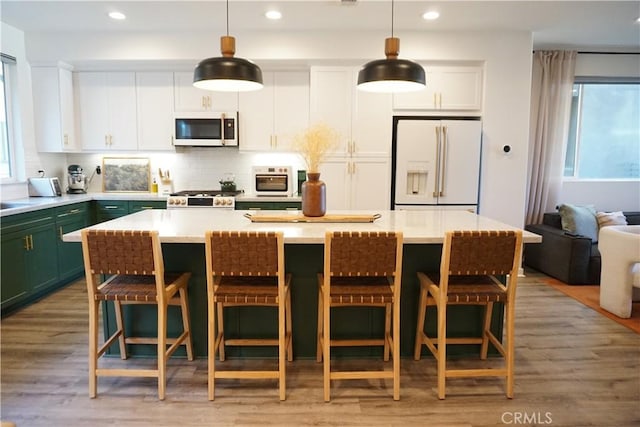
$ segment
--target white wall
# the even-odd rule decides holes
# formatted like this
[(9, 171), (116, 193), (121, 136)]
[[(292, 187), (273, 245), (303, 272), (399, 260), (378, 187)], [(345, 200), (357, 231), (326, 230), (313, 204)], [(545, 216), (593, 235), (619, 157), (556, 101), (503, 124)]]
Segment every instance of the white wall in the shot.
[[(583, 205), (594, 205), (597, 210), (610, 211), (622, 210), (627, 211), (640, 211), (640, 181), (618, 180), (572, 180), (564, 180), (560, 198), (561, 202)], [(576, 61), (575, 76), (580, 77), (631, 77), (640, 78), (640, 55), (631, 55), (579, 54)]]
[(65, 160), (65, 155), (45, 154), (38, 153), (35, 144), (35, 131), (34, 124), (30, 65), (27, 59), (24, 32), (0, 22), (1, 27), (0, 40), (0, 51), (16, 58), (16, 66), (17, 72), (15, 76), (17, 93), (14, 99), (14, 106), (17, 113), (14, 118), (16, 126), (14, 128), (16, 167), (14, 183), (3, 183), (0, 187), (0, 196), (3, 200), (19, 198), (27, 196), (26, 178), (33, 176), (38, 176), (38, 170), (45, 170), (47, 176), (57, 176), (64, 178), (62, 171)]
[[(401, 57), (427, 61), (470, 61), (485, 63), (481, 200), (481, 214), (517, 226), (522, 226), (524, 216), (529, 115), (532, 38), (529, 32), (507, 31), (478, 33), (408, 32), (401, 34)], [(219, 35), (210, 33), (100, 34), (41, 34), (36, 33), (26, 36), (28, 59), (33, 62), (63, 61), (74, 65), (76, 69), (137, 68), (191, 69), (202, 58), (219, 55)], [(252, 59), (265, 69), (287, 66), (306, 67), (312, 65), (329, 64), (360, 65), (369, 60), (383, 57), (385, 32), (331, 33), (250, 33), (236, 34), (237, 55)], [(216, 179), (234, 163), (230, 158), (219, 164), (214, 153), (194, 151), (179, 154), (175, 161), (179, 164), (208, 159), (211, 168), (184, 168), (179, 179), (190, 182), (211, 178), (207, 171), (214, 170)], [(87, 169), (93, 168), (96, 158), (91, 155), (69, 156), (68, 163), (80, 163)], [(239, 155), (235, 160), (240, 177), (247, 169), (246, 156)], [(513, 148), (508, 156), (502, 152), (503, 145), (509, 145)], [(161, 158), (156, 162), (167, 162)]]

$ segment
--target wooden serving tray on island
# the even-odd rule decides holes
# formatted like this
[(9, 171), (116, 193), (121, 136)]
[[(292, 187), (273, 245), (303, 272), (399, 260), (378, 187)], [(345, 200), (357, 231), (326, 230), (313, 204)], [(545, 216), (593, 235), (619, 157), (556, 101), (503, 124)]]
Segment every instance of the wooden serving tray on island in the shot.
[(247, 213), (243, 215), (253, 222), (269, 222), (292, 223), (368, 223), (373, 222), (381, 216), (380, 214), (330, 214), (319, 217), (309, 217), (302, 214), (302, 213), (286, 215), (279, 215), (257, 214)]

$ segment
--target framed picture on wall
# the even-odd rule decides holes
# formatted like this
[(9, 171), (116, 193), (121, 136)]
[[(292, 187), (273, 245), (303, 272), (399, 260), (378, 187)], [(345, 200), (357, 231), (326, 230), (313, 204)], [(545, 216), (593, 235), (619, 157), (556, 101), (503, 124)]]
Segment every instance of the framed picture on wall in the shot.
[(150, 181), (151, 177), (150, 168), (150, 158), (135, 158), (103, 157), (103, 192), (149, 192), (151, 186)]

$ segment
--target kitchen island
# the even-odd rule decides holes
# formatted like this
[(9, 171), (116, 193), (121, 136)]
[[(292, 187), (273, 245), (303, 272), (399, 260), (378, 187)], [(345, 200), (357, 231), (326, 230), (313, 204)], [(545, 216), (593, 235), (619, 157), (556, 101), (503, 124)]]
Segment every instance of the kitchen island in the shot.
[[(411, 356), (413, 349), (419, 287), (416, 271), (438, 271), (445, 231), (454, 229), (477, 230), (485, 229), (511, 230), (516, 228), (463, 210), (389, 211), (331, 211), (327, 214), (380, 214), (380, 218), (370, 223), (275, 223), (252, 222), (244, 216), (248, 211), (208, 209), (144, 210), (143, 211), (89, 227), (102, 230), (117, 229), (141, 230), (152, 229), (159, 231), (167, 271), (192, 271), (189, 287), (190, 308), (195, 352), (198, 357), (206, 356), (206, 337), (207, 313), (204, 235), (206, 230), (264, 231), (282, 231), (285, 239), (285, 267), (292, 275), (292, 308), (294, 356), (300, 358), (315, 358), (316, 347), (317, 281), (316, 275), (323, 270), (323, 244), (325, 231), (402, 231), (404, 236), (401, 306), (401, 352), (403, 356)], [(240, 308), (228, 310), (225, 331), (227, 335), (240, 334), (259, 336), (276, 335), (277, 321), (268, 307)], [(344, 308), (335, 313), (333, 324), (340, 324), (341, 331), (359, 336), (373, 336), (383, 333), (383, 310), (359, 308)], [(472, 333), (481, 334), (481, 313), (479, 307), (453, 307), (450, 312), (451, 324), (448, 328), (451, 334)], [(154, 307), (132, 306), (125, 315), (126, 328), (133, 333), (154, 336), (156, 324)], [(276, 348), (229, 348), (230, 357), (276, 356)], [(335, 355), (379, 356), (382, 352), (377, 348), (337, 348)], [(169, 334), (179, 334), (181, 326), (178, 310), (169, 314)], [(113, 313), (110, 306), (103, 317), (111, 332), (115, 327)], [(539, 243), (541, 236), (524, 231), (524, 243)], [(63, 235), (63, 241), (81, 241), (80, 230)], [(500, 310), (494, 310), (494, 328), (499, 335), (501, 329)], [(433, 309), (427, 319), (427, 330), (435, 331), (435, 314)], [(139, 354), (154, 354), (156, 348), (151, 347), (138, 349)], [(457, 345), (451, 351), (468, 352), (476, 350)], [(298, 215), (300, 212), (278, 211), (279, 215)]]

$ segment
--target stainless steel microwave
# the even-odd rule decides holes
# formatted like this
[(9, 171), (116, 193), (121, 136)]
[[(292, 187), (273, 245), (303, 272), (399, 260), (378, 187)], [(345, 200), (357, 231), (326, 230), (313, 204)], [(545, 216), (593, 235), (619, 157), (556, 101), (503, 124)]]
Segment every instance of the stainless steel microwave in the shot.
[(252, 166), (252, 181), (254, 194), (258, 196), (291, 196), (294, 188), (292, 169), (290, 166)]
[(238, 146), (238, 112), (229, 113), (221, 112), (195, 112), (193, 113), (177, 113), (174, 117), (174, 145), (179, 146)]

